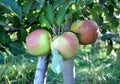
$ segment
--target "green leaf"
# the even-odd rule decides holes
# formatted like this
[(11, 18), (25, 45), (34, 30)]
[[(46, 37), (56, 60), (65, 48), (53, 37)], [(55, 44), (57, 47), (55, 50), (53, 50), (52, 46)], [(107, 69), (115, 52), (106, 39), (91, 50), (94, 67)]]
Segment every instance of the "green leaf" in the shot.
[(15, 0), (0, 0), (0, 4), (2, 5), (16, 14), (19, 19), (23, 18), (22, 17), (22, 13), (21, 8), (20, 8)]
[(5, 44), (10, 42), (11, 40), (9, 36), (8, 37), (8, 33), (7, 35), (5, 31), (3, 28), (0, 28), (0, 43), (1, 43)]
[(108, 39), (107, 51), (107, 55), (109, 55), (113, 49), (113, 46), (111, 42), (113, 41), (109, 40)]
[(0, 45), (0, 51), (5, 52), (6, 52), (6, 50), (4, 46), (2, 45)]
[(56, 15), (56, 23), (60, 28), (60, 24), (61, 26), (63, 19), (64, 21), (64, 17), (68, 7), (69, 7), (70, 4), (67, 2), (63, 4), (59, 9)]
[(0, 52), (0, 64), (3, 64), (4, 62), (4, 57)]
[(25, 41), (25, 39), (27, 35), (27, 33), (25, 29), (21, 29), (21, 30), (17, 32), (17, 36), (19, 41)]
[(46, 18), (43, 12), (39, 17), (39, 21), (42, 27), (46, 27), (50, 28), (50, 24), (48, 20)]
[(53, 5), (55, 9), (61, 5), (64, 1), (65, 0), (56, 0)]
[(25, 51), (25, 49), (23, 45), (22, 44), (22, 43), (16, 41), (16, 42), (9, 43), (9, 48), (12, 54), (16, 56), (24, 53)]
[(112, 38), (113, 42), (114, 40), (115, 42), (120, 44), (120, 38), (119, 37), (117, 38)]
[(29, 3), (25, 3), (22, 7), (22, 11), (28, 14), (32, 5), (32, 3), (28, 2)]
[(119, 34), (114, 34), (108, 33), (110, 34), (103, 34), (103, 37), (102, 35), (101, 40), (105, 41), (106, 40), (117, 37), (118, 35)]
[(47, 19), (48, 19), (51, 24), (53, 24), (54, 17), (55, 13), (54, 12), (54, 7), (53, 9), (52, 5), (49, 4), (51, 3), (47, 3), (45, 9), (45, 15)]
[(31, 23), (37, 19), (37, 14), (35, 13), (32, 12), (34, 11), (29, 11), (29, 13), (27, 15), (27, 19), (29, 23)]
[(39, 7), (42, 8), (44, 3), (44, 0), (34, 0), (37, 1), (39, 3)]
[(58, 53), (57, 49), (54, 48), (52, 43), (51, 42), (52, 52), (52, 59), (51, 68), (54, 73), (60, 74), (63, 70), (64, 64), (63, 66), (63, 61), (62, 56)]

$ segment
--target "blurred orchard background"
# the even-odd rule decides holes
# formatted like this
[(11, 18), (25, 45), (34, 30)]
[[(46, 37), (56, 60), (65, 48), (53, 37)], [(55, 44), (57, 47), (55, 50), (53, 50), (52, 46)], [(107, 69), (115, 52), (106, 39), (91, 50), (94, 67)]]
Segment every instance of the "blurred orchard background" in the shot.
[[(72, 20), (73, 23), (75, 20), (83, 20), (86, 18), (92, 19), (92, 20), (96, 21), (99, 26), (99, 31), (100, 29), (99, 35), (95, 43), (87, 45), (80, 45), (78, 52), (74, 57), (75, 65), (76, 76), (75, 79), (76, 84), (120, 84), (120, 0), (0, 0), (0, 84), (33, 84), (33, 83), (36, 67), (38, 57), (33, 56), (28, 53), (26, 49), (25, 40), (26, 36), (33, 30), (41, 28), (46, 30), (53, 34), (52, 29), (56, 27), (57, 29), (62, 28), (65, 24), (71, 20)], [(48, 64), (47, 84), (63, 84), (63, 82), (62, 73), (58, 75), (54, 73), (53, 73)], [(62, 33), (64, 32), (64, 28), (61, 32)], [(50, 62), (51, 64), (51, 59)]]

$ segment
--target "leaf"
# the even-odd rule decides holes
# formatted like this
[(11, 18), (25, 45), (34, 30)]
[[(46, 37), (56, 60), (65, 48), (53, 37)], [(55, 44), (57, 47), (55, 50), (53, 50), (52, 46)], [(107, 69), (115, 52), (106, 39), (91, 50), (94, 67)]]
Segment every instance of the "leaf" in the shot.
[(53, 5), (55, 9), (61, 5), (64, 1), (65, 0), (56, 0)]
[(16, 41), (16, 42), (9, 43), (9, 48), (12, 54), (16, 56), (24, 53), (25, 51), (25, 49), (23, 45), (22, 44), (22, 43)]
[(22, 7), (22, 11), (28, 14), (32, 5), (32, 3), (28, 2), (29, 3), (25, 3)]
[(0, 0), (0, 4), (2, 5), (11, 11), (15, 13), (18, 18), (21, 19), (22, 17), (22, 13), (21, 8), (20, 8), (15, 0)]
[(46, 18), (43, 12), (39, 17), (39, 21), (42, 27), (50, 27), (50, 23), (49, 22)]
[(110, 34), (103, 34), (103, 37), (102, 35), (101, 40), (105, 41), (105, 40), (117, 37), (118, 35), (119, 34), (114, 34), (108, 33)]
[(29, 11), (29, 13), (27, 15), (27, 19), (29, 23), (31, 23), (36, 20), (37, 16), (35, 12), (34, 14), (33, 11)]
[(45, 8), (45, 15), (47, 19), (48, 19), (51, 24), (53, 24), (54, 17), (55, 13), (54, 12), (54, 8), (52, 6), (52, 4), (51, 6), (48, 2)]
[(0, 43), (1, 43), (5, 44), (10, 42), (11, 40), (9, 36), (8, 36), (3, 28), (0, 28)]
[(60, 28), (60, 26), (62, 23), (62, 22), (64, 19), (65, 14), (67, 9), (69, 5), (68, 1), (67, 3), (64, 3), (63, 6), (60, 7), (56, 15), (56, 23)]
[(3, 64), (4, 62), (4, 57), (0, 52), (0, 64)]
[(39, 7), (42, 8), (44, 3), (44, 0), (34, 0), (37, 1), (39, 3)]
[(113, 45), (112, 40), (108, 40), (107, 51), (107, 55), (109, 55), (113, 49)]
[(120, 38), (112, 38), (113, 42), (114, 40), (115, 42), (120, 44)]
[(25, 39), (27, 35), (27, 33), (25, 29), (20, 29), (22, 30), (18, 31), (17, 36), (19, 41), (25, 41)]
[(57, 49), (54, 48), (52, 43), (51, 42), (52, 52), (52, 59), (51, 68), (54, 73), (60, 74), (63, 70), (64, 64), (63, 66), (63, 61), (62, 56), (58, 53)]

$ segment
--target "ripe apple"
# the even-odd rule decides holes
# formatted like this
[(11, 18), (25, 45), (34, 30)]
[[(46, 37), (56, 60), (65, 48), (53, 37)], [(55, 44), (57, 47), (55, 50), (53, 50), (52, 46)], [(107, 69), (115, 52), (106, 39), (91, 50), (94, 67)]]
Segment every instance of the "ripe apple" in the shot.
[(91, 20), (86, 20), (82, 21), (78, 20), (74, 22), (73, 22), (71, 26), (71, 29), (70, 30), (74, 32), (79, 34), (79, 43), (84, 45), (89, 44), (90, 44), (96, 41), (98, 34), (98, 28), (99, 30), (97, 23), (95, 21)]
[(66, 32), (64, 33), (53, 41), (53, 45), (58, 51), (64, 60), (67, 60), (73, 57), (75, 54), (78, 48), (79, 44), (79, 42), (75, 34), (71, 32)]
[(38, 29), (36, 30), (35, 30), (29, 34), (26, 38), (26, 45), (29, 53), (33, 55), (40, 56), (42, 56), (48, 54), (50, 51), (50, 45), (51, 37), (49, 32), (43, 29)]

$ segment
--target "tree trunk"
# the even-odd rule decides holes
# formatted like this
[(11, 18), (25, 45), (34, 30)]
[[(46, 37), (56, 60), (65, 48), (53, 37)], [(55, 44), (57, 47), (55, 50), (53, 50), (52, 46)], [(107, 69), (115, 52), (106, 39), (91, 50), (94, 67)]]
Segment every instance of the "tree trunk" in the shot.
[(35, 74), (34, 83), (35, 84), (46, 84), (46, 73), (49, 60), (49, 55), (45, 55), (47, 56), (38, 57), (38, 61)]
[(74, 63), (74, 59), (72, 57), (72, 59), (65, 61), (64, 60), (64, 65), (63, 74), (64, 84), (75, 84), (75, 79), (74, 81), (75, 75), (75, 70)]

